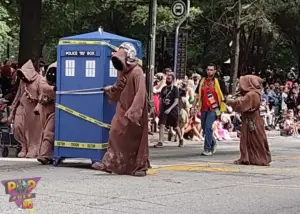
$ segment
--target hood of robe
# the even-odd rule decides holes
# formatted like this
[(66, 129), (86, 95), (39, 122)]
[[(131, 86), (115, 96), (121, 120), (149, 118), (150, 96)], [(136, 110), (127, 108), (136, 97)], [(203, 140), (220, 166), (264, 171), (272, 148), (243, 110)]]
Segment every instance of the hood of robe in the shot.
[(242, 91), (246, 93), (248, 92), (255, 91), (259, 93), (261, 93), (261, 91), (263, 87), (262, 85), (263, 81), (264, 80), (259, 77), (254, 75), (248, 75), (244, 76), (241, 76), (239, 82), (239, 87)]
[(122, 48), (117, 49), (119, 50), (113, 54), (111, 59), (114, 66), (118, 71), (124, 72), (128, 72), (132, 70), (138, 63), (137, 61), (131, 61), (127, 60), (127, 54), (126, 49)]
[(31, 60), (27, 61), (20, 69), (19, 68), (17, 72), (21, 72), (29, 82), (33, 82), (39, 74), (37, 73), (33, 64)]
[(56, 83), (56, 78), (57, 66), (57, 62), (55, 62), (50, 65), (49, 66), (47, 69), (46, 74), (45, 72), (45, 77), (47, 81), (50, 85), (55, 85)]

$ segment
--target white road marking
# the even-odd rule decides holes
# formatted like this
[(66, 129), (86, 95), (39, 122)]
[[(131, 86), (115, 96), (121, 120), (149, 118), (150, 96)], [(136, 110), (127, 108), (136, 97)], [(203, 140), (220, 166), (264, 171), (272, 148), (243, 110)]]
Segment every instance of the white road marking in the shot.
[(37, 159), (18, 158), (8, 158), (0, 157), (0, 161), (13, 162), (38, 162)]
[[(35, 163), (33, 162), (38, 162), (37, 159), (31, 158), (6, 158), (0, 157), (0, 161), (13, 162), (30, 162)], [(75, 159), (75, 158), (73, 159), (69, 158), (71, 159), (66, 159), (62, 162), (65, 163), (91, 163), (91, 160), (85, 159), (77, 159), (79, 158)]]

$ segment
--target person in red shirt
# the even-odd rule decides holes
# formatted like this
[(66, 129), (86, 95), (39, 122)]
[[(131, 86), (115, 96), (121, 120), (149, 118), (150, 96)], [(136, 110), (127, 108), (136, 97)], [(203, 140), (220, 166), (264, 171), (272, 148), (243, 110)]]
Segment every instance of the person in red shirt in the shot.
[(201, 155), (209, 156), (213, 155), (216, 151), (217, 143), (213, 137), (213, 133), (212, 126), (214, 122), (224, 109), (225, 104), (224, 103), (224, 99), (222, 90), (218, 80), (215, 76), (216, 72), (216, 66), (210, 63), (207, 68), (207, 77), (201, 80), (195, 92), (198, 94), (198, 101), (201, 113), (201, 124), (205, 137), (204, 146), (204, 150)]

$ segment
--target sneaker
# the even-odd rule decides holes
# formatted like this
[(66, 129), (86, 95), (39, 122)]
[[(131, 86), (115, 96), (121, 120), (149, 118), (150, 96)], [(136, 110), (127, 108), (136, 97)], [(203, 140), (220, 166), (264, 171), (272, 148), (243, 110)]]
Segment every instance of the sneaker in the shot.
[(183, 139), (181, 139), (180, 141), (179, 139), (179, 143), (178, 147), (183, 147)]
[(158, 142), (158, 143), (154, 145), (154, 148), (163, 148), (164, 146), (162, 142)]
[(207, 150), (204, 150), (201, 155), (206, 156), (212, 156), (212, 152)]
[(212, 148), (212, 154), (215, 154), (216, 153), (218, 144), (216, 140), (215, 143)]

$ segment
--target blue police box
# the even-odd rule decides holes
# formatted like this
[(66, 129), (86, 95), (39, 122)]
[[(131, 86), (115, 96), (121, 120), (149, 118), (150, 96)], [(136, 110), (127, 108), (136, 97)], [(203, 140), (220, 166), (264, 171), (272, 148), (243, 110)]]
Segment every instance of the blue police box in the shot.
[(131, 39), (108, 33), (99, 28), (98, 31), (85, 34), (61, 38), (57, 50), (57, 84), (55, 122), (55, 140), (53, 160), (53, 165), (57, 166), (60, 162), (66, 158), (85, 158), (89, 159), (93, 162), (102, 160), (103, 156), (106, 151), (109, 132), (109, 125), (115, 112), (115, 105), (111, 105), (101, 89), (105, 86), (113, 84), (116, 80), (117, 76), (117, 72), (114, 68), (110, 59), (114, 51), (124, 42), (130, 42), (137, 48), (137, 56), (140, 60), (142, 56), (142, 49), (141, 42)]

